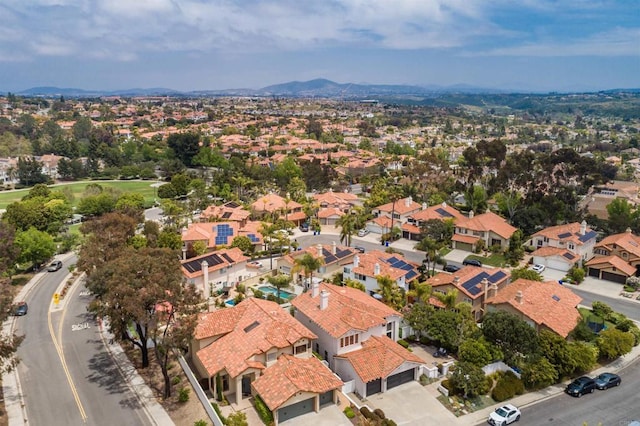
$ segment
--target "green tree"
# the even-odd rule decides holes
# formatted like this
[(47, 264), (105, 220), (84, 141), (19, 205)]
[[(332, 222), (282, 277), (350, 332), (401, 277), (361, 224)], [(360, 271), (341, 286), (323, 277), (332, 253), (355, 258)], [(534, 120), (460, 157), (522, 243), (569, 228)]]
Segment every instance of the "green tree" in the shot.
[(85, 197), (80, 200), (77, 207), (77, 213), (87, 216), (101, 216), (107, 213), (113, 212), (115, 209), (117, 201), (117, 195), (110, 192), (102, 192), (102, 193)]
[(88, 285), (89, 290), (97, 296), (88, 309), (102, 318), (109, 318), (109, 329), (117, 336), (121, 336), (140, 349), (143, 369), (149, 366), (148, 342), (152, 342), (156, 357), (164, 378), (163, 398), (168, 398), (171, 394), (171, 383), (168, 369), (174, 351), (187, 347), (193, 335), (200, 300), (194, 286), (184, 286), (179, 261), (174, 251), (166, 249), (128, 249), (121, 252), (120, 256), (102, 265), (102, 283), (98, 286)]
[(432, 295), (432, 288), (429, 284), (425, 283), (416, 283), (409, 291), (407, 295), (414, 298), (416, 302), (420, 302), (424, 304), (429, 304), (429, 300)]
[(238, 247), (243, 253), (247, 254), (253, 252), (255, 247), (252, 241), (246, 236), (242, 235), (234, 238), (232, 242), (231, 247)]
[(512, 314), (502, 311), (494, 311), (486, 314), (483, 319), (482, 326), (482, 330), (483, 334), (488, 341), (498, 346), (504, 352), (506, 363), (515, 363), (521, 358), (535, 353), (538, 349), (538, 338), (535, 330), (524, 321)]
[(420, 303), (415, 303), (410, 306), (408, 310), (405, 314), (404, 319), (414, 331), (418, 338), (426, 334), (430, 324), (430, 317), (434, 314), (435, 310), (432, 305)]
[(19, 157), (17, 165), (17, 175), (21, 185), (26, 186), (31, 186), (40, 183), (45, 183), (49, 181), (48, 177), (42, 173), (43, 164), (34, 159)]
[(268, 282), (277, 289), (277, 303), (280, 304), (282, 303), (281, 296), (281, 290), (289, 286), (292, 279), (291, 275), (279, 274), (277, 275), (272, 275), (267, 278)]
[[(0, 221), (0, 277), (5, 276), (11, 277), (15, 271), (16, 263), (20, 254), (20, 247), (15, 242), (16, 235), (14, 225)], [(0, 363), (2, 358), (0, 354)]]
[(598, 359), (599, 353), (597, 346), (586, 342), (576, 341), (568, 343), (567, 347), (572, 364), (574, 368), (573, 372), (586, 372), (591, 371), (596, 364)]
[(458, 359), (462, 362), (468, 362), (478, 366), (482, 367), (488, 364), (493, 360), (491, 351), (489, 350), (487, 342), (483, 340), (469, 339), (461, 343), (458, 349)]
[(226, 418), (226, 422), (224, 424), (227, 426), (247, 426), (249, 425), (247, 420), (246, 415), (244, 412), (239, 411), (231, 414)]
[(167, 228), (165, 226), (160, 232), (158, 239), (158, 247), (163, 248), (168, 248), (174, 250), (179, 250), (183, 245), (182, 241), (181, 236), (176, 229), (171, 227)]
[(276, 180), (277, 186), (281, 188), (286, 188), (294, 177), (302, 178), (303, 174), (302, 169), (297, 165), (292, 157), (287, 157), (275, 167), (273, 174)]
[(601, 331), (596, 341), (597, 346), (602, 356), (610, 360), (612, 360), (631, 352), (635, 341), (634, 337), (631, 333), (622, 331), (615, 328), (612, 328)]
[[(0, 335), (0, 372), (4, 373), (12, 371), (18, 364), (19, 358), (15, 355), (19, 346), (24, 339), (24, 336), (19, 336), (12, 332), (10, 334), (5, 332)], [(15, 292), (10, 279), (6, 278), (0, 277), (0, 322), (5, 322), (12, 311), (13, 297)]]
[(404, 291), (398, 287), (397, 283), (387, 275), (378, 275), (376, 278), (378, 287), (377, 292), (381, 297), (383, 302), (389, 306), (399, 311), (406, 303)]
[(606, 207), (608, 214), (608, 223), (611, 233), (622, 233), (628, 228), (633, 228), (633, 215), (632, 207), (625, 198), (614, 198)]
[(356, 215), (351, 212), (351, 210), (343, 215), (336, 221), (335, 225), (340, 228), (340, 243), (346, 243), (349, 248), (351, 245), (353, 235), (357, 230), (358, 221)]
[(435, 297), (444, 305), (445, 309), (449, 310), (453, 310), (457, 305), (457, 301), (459, 293), (457, 289), (454, 288), (445, 293), (438, 292), (434, 293), (434, 297)]
[(291, 276), (300, 271), (304, 271), (305, 281), (309, 286), (313, 286), (313, 272), (319, 269), (324, 263), (323, 258), (319, 257), (315, 257), (309, 253), (306, 253), (301, 256), (295, 259), (293, 268), (291, 270)]
[(505, 254), (505, 259), (512, 266), (517, 266), (520, 262), (524, 256), (523, 239), (522, 231), (516, 230), (511, 236), (509, 240), (509, 245)]
[(525, 364), (522, 370), (522, 379), (528, 389), (538, 389), (547, 387), (554, 383), (558, 380), (559, 376), (555, 366), (544, 357), (539, 357), (533, 361), (525, 363)]
[(115, 204), (115, 211), (128, 215), (132, 217), (140, 222), (144, 219), (144, 211), (145, 203), (144, 196), (139, 193), (125, 192), (119, 196)]
[(180, 160), (185, 166), (190, 167), (194, 165), (193, 158), (200, 152), (200, 136), (195, 133), (173, 133), (167, 139), (167, 145), (171, 150), (176, 158)]
[(464, 398), (472, 398), (481, 394), (487, 391), (486, 380), (484, 372), (481, 367), (475, 364), (467, 362), (460, 361), (455, 364), (451, 372), (450, 382), (455, 389), (462, 393)]
[(36, 268), (43, 263), (50, 259), (56, 253), (56, 245), (52, 237), (47, 233), (31, 227), (28, 230), (19, 232), (16, 236), (15, 243), (18, 247), (20, 251), (18, 262), (23, 263), (30, 263)]
[(512, 269), (511, 274), (511, 282), (521, 278), (523, 279), (542, 282), (543, 278), (540, 273), (532, 270), (525, 267), (520, 268)]

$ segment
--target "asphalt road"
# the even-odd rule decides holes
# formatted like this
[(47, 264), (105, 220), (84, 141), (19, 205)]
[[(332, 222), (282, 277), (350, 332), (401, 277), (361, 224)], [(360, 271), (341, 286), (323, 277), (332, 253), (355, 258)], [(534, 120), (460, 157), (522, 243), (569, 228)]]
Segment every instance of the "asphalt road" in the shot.
[(96, 323), (85, 309), (89, 299), (82, 292), (84, 286), (77, 286), (66, 296), (67, 302), (65, 309), (50, 312), (51, 300), (58, 285), (68, 273), (67, 267), (76, 259), (70, 259), (60, 271), (45, 274), (28, 296), (29, 311), (27, 315), (17, 319), (16, 334), (25, 334), (25, 339), (18, 351), (21, 361), (17, 368), (26, 407), (28, 423), (34, 425), (62, 426), (75, 425), (150, 425), (146, 413), (126, 384), (102, 342)]
[(575, 287), (571, 287), (571, 290), (576, 294), (580, 296), (583, 300), (580, 304), (591, 307), (593, 301), (598, 301), (603, 302), (610, 306), (615, 311), (623, 314), (629, 318), (636, 321), (640, 321), (640, 304), (620, 298), (614, 298), (596, 294), (590, 293)]
[(640, 361), (637, 360), (619, 373), (622, 379), (622, 384), (618, 387), (603, 391), (596, 390), (593, 394), (589, 394), (576, 398), (565, 394), (561, 394), (548, 400), (527, 408), (522, 409), (522, 417), (517, 426), (539, 426), (543, 425), (566, 426), (627, 426), (631, 420), (640, 420), (640, 406), (637, 385), (640, 381)]

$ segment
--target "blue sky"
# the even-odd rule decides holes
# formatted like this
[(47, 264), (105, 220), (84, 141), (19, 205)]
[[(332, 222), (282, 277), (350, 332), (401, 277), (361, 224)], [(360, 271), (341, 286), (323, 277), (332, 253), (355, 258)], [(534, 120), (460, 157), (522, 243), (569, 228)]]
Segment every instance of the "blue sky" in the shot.
[(530, 91), (574, 91), (640, 87), (640, 1), (636, 0), (1, 0), (0, 5), (0, 91), (18, 91), (37, 86), (51, 86), (101, 90), (162, 87), (183, 90), (257, 88), (289, 81), (325, 78), (341, 83), (410, 84), (446, 86), (464, 84), (478, 87)]

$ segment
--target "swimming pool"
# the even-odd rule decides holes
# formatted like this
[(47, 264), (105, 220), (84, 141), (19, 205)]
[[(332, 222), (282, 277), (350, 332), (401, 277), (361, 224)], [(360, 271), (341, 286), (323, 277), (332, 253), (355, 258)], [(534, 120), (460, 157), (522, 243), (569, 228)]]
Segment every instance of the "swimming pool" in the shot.
[(235, 300), (233, 299), (229, 299), (225, 301), (225, 304), (229, 306), (235, 306)]
[[(266, 294), (271, 294), (275, 296), (277, 295), (277, 290), (275, 287), (269, 286), (261, 286), (257, 288), (259, 290)], [(280, 298), (288, 300), (290, 300), (296, 296), (292, 293), (284, 290), (280, 290)]]

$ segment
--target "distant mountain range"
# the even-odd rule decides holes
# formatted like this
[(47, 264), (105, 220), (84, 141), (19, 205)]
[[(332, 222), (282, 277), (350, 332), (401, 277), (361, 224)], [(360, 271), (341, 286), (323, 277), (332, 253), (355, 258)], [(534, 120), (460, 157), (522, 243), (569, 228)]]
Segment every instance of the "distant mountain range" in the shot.
[[(316, 79), (305, 82), (295, 81), (264, 87), (260, 89), (236, 89), (214, 90), (181, 91), (165, 88), (151, 88), (143, 89), (139, 88), (109, 91), (103, 90), (86, 90), (74, 88), (42, 87), (35, 87), (14, 94), (25, 96), (59, 97), (78, 98), (110, 96), (182, 96), (186, 97), (209, 96), (304, 97), (331, 98), (348, 100), (374, 98), (380, 97), (387, 99), (416, 97), (421, 98), (435, 97), (447, 94), (496, 94), (519, 93), (535, 93), (512, 90), (500, 90), (463, 85), (445, 86), (388, 85), (374, 84), (338, 83), (325, 79)], [(613, 89), (605, 92), (640, 92), (640, 89)]]

